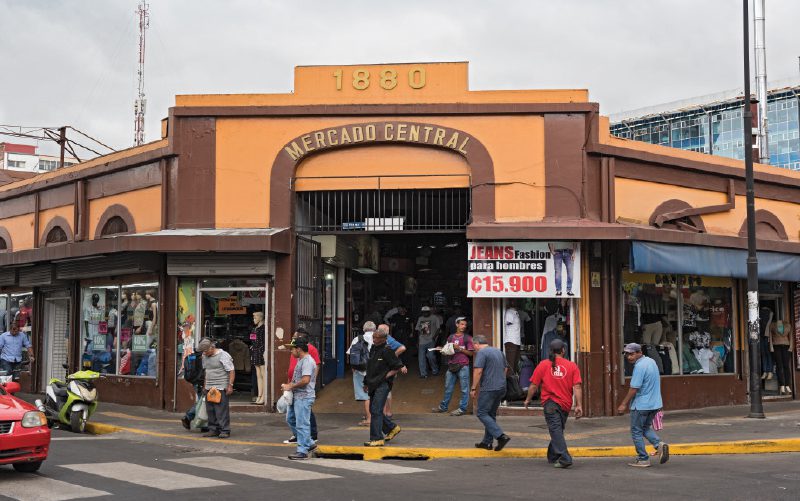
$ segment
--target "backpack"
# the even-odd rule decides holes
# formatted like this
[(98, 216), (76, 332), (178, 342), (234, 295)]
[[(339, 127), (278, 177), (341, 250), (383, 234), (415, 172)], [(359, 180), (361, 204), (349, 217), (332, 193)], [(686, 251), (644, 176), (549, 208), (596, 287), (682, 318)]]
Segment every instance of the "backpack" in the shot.
[(362, 371), (366, 370), (369, 357), (369, 345), (362, 335), (358, 335), (358, 341), (350, 347), (349, 360), (351, 368)]
[(186, 356), (183, 363), (184, 375), (184, 379), (191, 384), (198, 384), (202, 381), (204, 373), (202, 359), (202, 355), (195, 352)]

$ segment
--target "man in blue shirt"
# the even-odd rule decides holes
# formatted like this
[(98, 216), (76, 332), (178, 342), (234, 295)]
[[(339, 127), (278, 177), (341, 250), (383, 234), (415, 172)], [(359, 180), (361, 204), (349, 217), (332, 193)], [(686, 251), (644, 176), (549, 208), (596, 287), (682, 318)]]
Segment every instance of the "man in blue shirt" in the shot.
[(623, 415), (630, 401), (631, 421), (631, 433), (637, 454), (636, 460), (628, 465), (636, 467), (650, 467), (650, 461), (649, 456), (645, 448), (643, 436), (655, 447), (660, 457), (660, 464), (665, 463), (669, 458), (669, 446), (661, 440), (652, 428), (653, 419), (662, 407), (662, 401), (660, 389), (660, 375), (656, 362), (652, 359), (643, 355), (641, 345), (633, 342), (625, 346), (623, 354), (634, 367), (629, 390), (624, 399), (618, 408), (619, 413)]
[(0, 335), (0, 370), (10, 373), (18, 367), (22, 361), (22, 352), (23, 348), (27, 348), (29, 361), (33, 361), (33, 353), (30, 341), (25, 334), (21, 334), (17, 323), (13, 321), (9, 331)]

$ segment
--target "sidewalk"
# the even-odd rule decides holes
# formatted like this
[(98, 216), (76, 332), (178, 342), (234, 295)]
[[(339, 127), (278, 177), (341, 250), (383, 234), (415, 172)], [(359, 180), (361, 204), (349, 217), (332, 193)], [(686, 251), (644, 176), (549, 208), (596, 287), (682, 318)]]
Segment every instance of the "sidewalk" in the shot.
[[(482, 439), (483, 427), (473, 415), (454, 416), (435, 414), (395, 414), (396, 420), (404, 431), (390, 444), (382, 448), (366, 448), (361, 446), (368, 438), (368, 428), (356, 426), (361, 415), (337, 413), (318, 413), (320, 454), (332, 457), (340, 456), (376, 459), (395, 457), (426, 459), (449, 457), (544, 457), (549, 438), (543, 417), (500, 416), (498, 422), (512, 440), (502, 452), (475, 449), (474, 444)], [(747, 419), (748, 406), (721, 407), (667, 412), (664, 419), (664, 429), (660, 434), (671, 446), (671, 454), (739, 454), (781, 452), (800, 452), (800, 402), (764, 403), (766, 419)], [(285, 415), (240, 413), (232, 414), (231, 439), (223, 440), (202, 438), (199, 433), (186, 431), (180, 424), (181, 414), (102, 402), (98, 411), (91, 419), (89, 432), (98, 433), (120, 432), (134, 439), (221, 451), (229, 449), (284, 455), (292, 446), (281, 444), (290, 434), (285, 422)], [(567, 424), (567, 438), (572, 454), (577, 457), (606, 456), (632, 457), (634, 453), (629, 434), (629, 415), (606, 418), (570, 419)], [(19, 395), (27, 400), (33, 401), (34, 395)]]

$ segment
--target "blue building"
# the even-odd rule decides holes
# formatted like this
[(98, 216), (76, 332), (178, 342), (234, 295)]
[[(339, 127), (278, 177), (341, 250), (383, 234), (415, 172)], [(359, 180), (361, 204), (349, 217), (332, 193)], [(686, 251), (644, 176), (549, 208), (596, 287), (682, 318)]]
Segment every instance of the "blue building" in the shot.
[[(739, 159), (744, 159), (744, 144), (742, 115), (744, 102), (742, 91), (733, 91), (644, 109), (610, 115), (611, 133), (619, 137), (704, 153)], [(768, 94), (768, 140), (771, 165), (800, 171), (800, 107), (797, 102), (800, 95), (800, 81), (794, 80), (771, 90)]]

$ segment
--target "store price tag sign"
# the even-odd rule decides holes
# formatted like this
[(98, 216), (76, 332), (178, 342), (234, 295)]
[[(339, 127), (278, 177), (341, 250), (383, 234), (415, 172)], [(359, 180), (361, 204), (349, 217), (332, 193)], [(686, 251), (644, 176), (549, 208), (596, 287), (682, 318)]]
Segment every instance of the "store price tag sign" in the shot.
[(147, 335), (133, 335), (132, 351), (137, 352), (143, 352), (147, 350)]
[(581, 272), (580, 267), (580, 242), (527, 242), (468, 242), (468, 297), (495, 297), (502, 298), (525, 297), (580, 297)]

